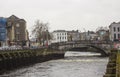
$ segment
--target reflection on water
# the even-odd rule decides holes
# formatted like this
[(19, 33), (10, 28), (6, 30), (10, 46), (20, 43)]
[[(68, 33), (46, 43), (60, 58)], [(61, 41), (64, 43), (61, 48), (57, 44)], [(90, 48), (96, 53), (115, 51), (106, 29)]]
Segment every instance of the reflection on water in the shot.
[[(106, 67), (108, 60), (108, 58), (96, 57), (91, 57), (89, 56), (85, 57), (85, 53), (84, 52), (84, 57), (80, 57), (79, 57), (82, 53), (82, 56), (83, 56), (83, 53), (79, 52), (68, 52), (64, 55), (67, 56), (66, 58), (57, 60), (53, 60), (46, 62), (36, 64), (33, 66), (25, 68), (20, 69), (15, 71), (11, 71), (11, 73), (2, 75), (0, 77), (27, 77), (103, 77), (104, 73), (105, 73)], [(73, 56), (79, 56), (77, 57), (67, 57), (72, 55)], [(87, 52), (86, 55), (90, 54), (92, 54)]]

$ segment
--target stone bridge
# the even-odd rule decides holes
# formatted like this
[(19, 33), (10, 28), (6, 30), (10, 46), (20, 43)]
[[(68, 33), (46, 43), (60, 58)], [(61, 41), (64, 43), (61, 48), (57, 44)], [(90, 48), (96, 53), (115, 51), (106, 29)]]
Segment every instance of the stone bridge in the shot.
[(97, 42), (99, 41), (73, 41), (75, 42), (71, 41), (73, 42), (67, 42), (55, 43), (54, 42), (53, 47), (57, 49), (62, 50), (69, 51), (67, 50), (72, 51), (70, 50), (79, 51), (86, 51), (91, 48), (97, 51), (94, 51), (102, 54), (101, 55), (103, 56), (107, 56), (109, 52), (109, 51), (112, 47), (113, 43), (112, 45), (112, 42), (110, 42), (106, 41), (108, 42), (104, 41), (99, 42), (101, 41)]

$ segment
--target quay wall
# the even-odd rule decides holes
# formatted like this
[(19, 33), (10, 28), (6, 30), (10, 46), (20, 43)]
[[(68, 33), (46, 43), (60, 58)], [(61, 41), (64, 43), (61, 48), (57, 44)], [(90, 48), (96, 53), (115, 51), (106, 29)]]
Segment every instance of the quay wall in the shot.
[(102, 77), (120, 77), (120, 50), (118, 50), (114, 49), (113, 51), (112, 49), (109, 55), (109, 61), (106, 68), (106, 72), (104, 76)]
[(58, 51), (50, 49), (37, 49), (33, 50), (14, 50), (14, 51), (12, 50), (0, 51), (0, 74), (1, 74), (7, 71), (12, 70), (26, 66), (32, 65), (36, 63), (42, 62), (54, 59), (57, 59), (64, 58), (64, 52), (60, 51)]

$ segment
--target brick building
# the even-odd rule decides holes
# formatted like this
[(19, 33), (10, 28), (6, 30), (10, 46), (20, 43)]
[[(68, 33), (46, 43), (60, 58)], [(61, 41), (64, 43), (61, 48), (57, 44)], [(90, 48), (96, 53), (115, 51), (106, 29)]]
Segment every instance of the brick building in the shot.
[(80, 40), (80, 34), (78, 30), (74, 31), (74, 30), (70, 31), (67, 31), (68, 37), (68, 41), (76, 41)]
[(8, 45), (26, 45), (26, 42), (29, 40), (28, 35), (28, 31), (26, 29), (26, 21), (23, 19), (21, 19), (17, 17), (14, 15), (13, 15), (7, 18), (7, 39)]

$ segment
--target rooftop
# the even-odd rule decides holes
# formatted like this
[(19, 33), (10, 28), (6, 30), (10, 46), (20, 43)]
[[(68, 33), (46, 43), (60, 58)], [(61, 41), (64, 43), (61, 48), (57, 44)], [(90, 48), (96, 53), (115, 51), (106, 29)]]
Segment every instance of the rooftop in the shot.
[(52, 31), (55, 32), (68, 32), (64, 30), (54, 30), (56, 31)]

